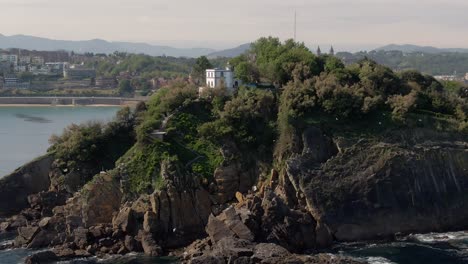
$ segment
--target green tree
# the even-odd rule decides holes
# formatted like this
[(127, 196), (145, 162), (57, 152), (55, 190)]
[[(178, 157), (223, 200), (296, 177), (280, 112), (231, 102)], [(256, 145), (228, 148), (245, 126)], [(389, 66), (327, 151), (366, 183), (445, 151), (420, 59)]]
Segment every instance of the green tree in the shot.
[(118, 91), (119, 95), (124, 96), (130, 96), (132, 95), (134, 91), (132, 86), (130, 80), (124, 79), (126, 80), (122, 80), (119, 82)]
[(211, 63), (206, 56), (202, 56), (198, 58), (197, 59), (194, 66), (193, 67), (192, 73), (192, 77), (202, 83), (203, 83), (206, 81), (206, 77), (205, 73), (207, 69), (209, 69), (213, 67)]

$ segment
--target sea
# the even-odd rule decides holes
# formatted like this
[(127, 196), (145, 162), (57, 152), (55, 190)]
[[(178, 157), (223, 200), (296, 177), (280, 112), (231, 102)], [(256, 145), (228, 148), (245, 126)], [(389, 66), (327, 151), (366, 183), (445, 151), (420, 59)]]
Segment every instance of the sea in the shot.
[(106, 122), (112, 120), (119, 108), (111, 106), (107, 107), (70, 107), (66, 106), (54, 107), (49, 106), (27, 107), (22, 107), (0, 106), (0, 177), (7, 175), (25, 163), (41, 155), (45, 154), (49, 146), (49, 139), (52, 134), (61, 134), (66, 127), (73, 123), (78, 124), (90, 121), (95, 121)]
[[(59, 134), (69, 125), (73, 123), (82, 123), (92, 121), (106, 122), (112, 120), (119, 107), (20, 107), (0, 106), (0, 177), (10, 173), (23, 164), (41, 155), (45, 154), (49, 145), (48, 140), (52, 134)], [(460, 232), (417, 234), (410, 235), (391, 242), (353, 243), (338, 244), (331, 249), (321, 253), (331, 254), (337, 256), (346, 256), (376, 264), (468, 264), (468, 232)], [(81, 259), (63, 263), (100, 263), (133, 264), (147, 264), (154, 263), (158, 264), (174, 263), (174, 259), (168, 258), (151, 258), (135, 254), (122, 257), (115, 257), (108, 259)], [(23, 263), (26, 257), (36, 251), (27, 249), (0, 250), (0, 264), (8, 264)], [(0, 244), (11, 243), (14, 238), (14, 234), (0, 236)]]

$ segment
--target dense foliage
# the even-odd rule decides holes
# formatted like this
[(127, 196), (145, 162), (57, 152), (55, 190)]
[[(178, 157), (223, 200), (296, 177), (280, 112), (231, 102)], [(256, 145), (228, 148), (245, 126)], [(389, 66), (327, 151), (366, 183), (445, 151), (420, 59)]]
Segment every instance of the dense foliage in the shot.
[(88, 171), (88, 178), (101, 171), (114, 168), (116, 160), (126, 152), (135, 142), (135, 137), (134, 128), (136, 112), (132, 112), (129, 108), (123, 108), (117, 114), (115, 120), (105, 125), (100, 123), (95, 122), (79, 125), (73, 124), (66, 128), (60, 136), (54, 135), (50, 138), (51, 146), (48, 151), (54, 154), (58, 162), (59, 168), (65, 173), (73, 171)]
[[(300, 150), (300, 133), (310, 125), (319, 126), (327, 133), (370, 138), (395, 128), (425, 127), (433, 129), (468, 132), (468, 101), (460, 92), (447, 91), (444, 85), (427, 75), (414, 71), (395, 72), (367, 58), (347, 66), (334, 56), (315, 56), (304, 45), (290, 40), (283, 43), (274, 38), (263, 38), (253, 44), (249, 52), (231, 60), (236, 74), (246, 82), (270, 82), (274, 84), (271, 89), (241, 87), (232, 94), (223, 88), (211, 89), (199, 94), (197, 87), (184, 82), (176, 83), (158, 90), (147, 104), (138, 106), (138, 113), (133, 120), (137, 141), (118, 161), (120, 171), (124, 186), (131, 193), (151, 192), (164, 186), (168, 180), (176, 184), (195, 182), (208, 186), (213, 180), (214, 173), (219, 166), (233, 162), (247, 170), (260, 164), (265, 164), (282, 166), (287, 157)], [(74, 127), (65, 132), (61, 140), (56, 140), (53, 150), (65, 160), (90, 162), (95, 155), (107, 155), (109, 150), (101, 139), (114, 132), (100, 125), (93, 124), (83, 127)], [(199, 58), (197, 72), (210, 65), (205, 58)]]

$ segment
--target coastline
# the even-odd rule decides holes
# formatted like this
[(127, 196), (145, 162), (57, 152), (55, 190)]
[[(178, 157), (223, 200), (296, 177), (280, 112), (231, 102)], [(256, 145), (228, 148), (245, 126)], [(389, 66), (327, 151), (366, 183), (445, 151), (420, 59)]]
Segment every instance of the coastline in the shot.
[(148, 99), (143, 97), (139, 98), (107, 97), (0, 97), (0, 107), (32, 107), (36, 106), (45, 107), (49, 106), (56, 107), (56, 106), (60, 107), (65, 106), (69, 107), (80, 106), (103, 107), (128, 106), (133, 106), (142, 101), (146, 101)]

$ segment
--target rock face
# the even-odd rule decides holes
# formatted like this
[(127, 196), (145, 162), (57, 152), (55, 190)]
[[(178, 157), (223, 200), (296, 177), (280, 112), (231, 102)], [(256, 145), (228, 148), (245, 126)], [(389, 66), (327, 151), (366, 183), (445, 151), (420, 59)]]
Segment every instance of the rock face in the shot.
[(43, 191), (47, 191), (50, 185), (49, 174), (54, 158), (50, 155), (45, 155), (21, 167), (11, 174), (0, 179), (0, 216), (10, 216), (15, 213), (17, 213), (29, 206), (28, 200), (28, 196)]
[(444, 231), (450, 229), (462, 229), (468, 225), (468, 164), (468, 144), (466, 138), (421, 130), (419, 131), (405, 131), (391, 134), (386, 138), (370, 141), (362, 140), (336, 154), (335, 147), (329, 144), (330, 138), (316, 133), (304, 133), (304, 149), (302, 153), (290, 159), (287, 163), (287, 175), (297, 192), (305, 197), (308, 209), (318, 222), (317, 231), (321, 244), (330, 244), (331, 235), (339, 241), (351, 241), (391, 237), (397, 233)]

